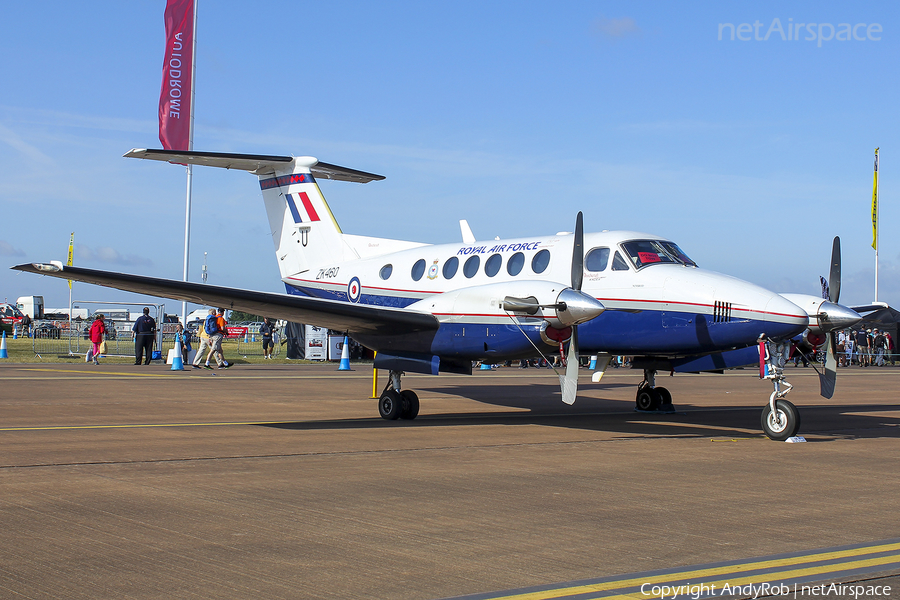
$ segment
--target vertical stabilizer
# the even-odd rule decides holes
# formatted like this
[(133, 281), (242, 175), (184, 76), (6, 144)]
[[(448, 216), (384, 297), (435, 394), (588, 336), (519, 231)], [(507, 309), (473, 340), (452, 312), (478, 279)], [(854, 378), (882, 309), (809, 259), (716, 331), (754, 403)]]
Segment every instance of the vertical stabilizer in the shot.
[(282, 279), (356, 257), (343, 240), (342, 232), (324, 198), (310, 168), (318, 161), (308, 157), (294, 158), (291, 165), (272, 173), (259, 175), (259, 181), (274, 242), (279, 268)]

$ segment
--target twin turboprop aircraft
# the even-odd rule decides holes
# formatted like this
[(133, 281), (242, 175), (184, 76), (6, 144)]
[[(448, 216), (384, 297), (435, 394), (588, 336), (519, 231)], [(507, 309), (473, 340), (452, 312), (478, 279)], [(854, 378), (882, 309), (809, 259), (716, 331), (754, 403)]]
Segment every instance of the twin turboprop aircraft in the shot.
[[(343, 234), (320, 190), (317, 178), (366, 183), (384, 177), (325, 163), (313, 158), (134, 149), (126, 157), (245, 170), (258, 176), (286, 295), (64, 266), (60, 262), (25, 264), (14, 269), (201, 304), (214, 305), (342, 331), (376, 352), (375, 367), (390, 371), (389, 381), (377, 404), (384, 419), (414, 419), (420, 410), (417, 394), (400, 386), (403, 372), (471, 374), (473, 360), (493, 363), (568, 350), (565, 372), (560, 378), (563, 401), (571, 405), (577, 396), (578, 354), (598, 354), (602, 372), (612, 355), (633, 355), (633, 367), (643, 369), (644, 377), (635, 394), (638, 410), (671, 409), (672, 394), (656, 384), (656, 372), (710, 372), (760, 362), (762, 376), (773, 380), (775, 389), (763, 410), (762, 425), (769, 438), (782, 440), (797, 434), (800, 413), (784, 397), (790, 389), (782, 370), (791, 339), (813, 328), (824, 335), (859, 321), (859, 315), (836, 302), (810, 303), (814, 314), (776, 293), (735, 278), (699, 268), (674, 241), (630, 230), (583, 234), (582, 216), (579, 212), (574, 232), (507, 240), (477, 241), (462, 221), (463, 243), (436, 245)], [(823, 393), (831, 397), (834, 368), (823, 377)], [(839, 248), (836, 280), (831, 285), (839, 290)]]

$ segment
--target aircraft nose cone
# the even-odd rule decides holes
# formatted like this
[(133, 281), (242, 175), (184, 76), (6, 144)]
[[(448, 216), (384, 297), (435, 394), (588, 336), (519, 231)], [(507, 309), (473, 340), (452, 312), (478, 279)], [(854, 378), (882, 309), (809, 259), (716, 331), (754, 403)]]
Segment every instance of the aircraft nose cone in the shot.
[(566, 327), (586, 322), (600, 315), (605, 309), (604, 305), (595, 298), (580, 291), (570, 288), (566, 288), (561, 292), (557, 298), (557, 303), (564, 303), (566, 308), (562, 309), (557, 308), (556, 312), (557, 320)]
[(861, 315), (849, 308), (829, 301), (824, 301), (821, 305), (818, 316), (820, 324), (824, 325), (823, 329), (830, 332), (851, 327), (863, 319)]
[(809, 318), (805, 310), (778, 294), (773, 294), (766, 305), (766, 323), (769, 331), (764, 332), (770, 337), (775, 338), (792, 337), (805, 331), (809, 324)]

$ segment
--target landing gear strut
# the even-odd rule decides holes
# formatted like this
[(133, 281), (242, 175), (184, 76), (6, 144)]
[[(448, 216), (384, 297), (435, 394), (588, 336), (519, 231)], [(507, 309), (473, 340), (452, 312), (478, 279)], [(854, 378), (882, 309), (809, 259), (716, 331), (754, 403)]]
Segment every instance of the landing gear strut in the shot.
[(763, 409), (761, 417), (761, 426), (768, 438), (777, 441), (783, 441), (796, 435), (800, 426), (800, 417), (799, 412), (795, 406), (784, 398), (792, 389), (792, 385), (786, 381), (784, 374), (784, 368), (790, 348), (788, 344), (769, 341), (763, 334), (759, 342), (761, 378), (772, 380), (774, 388), (768, 403)]
[(420, 406), (418, 396), (411, 390), (401, 390), (401, 379), (402, 371), (390, 371), (388, 382), (378, 401), (379, 413), (381, 417), (387, 420), (394, 420), (401, 419), (410, 420), (415, 419), (418, 414)]
[(644, 379), (638, 387), (636, 395), (636, 410), (641, 411), (674, 411), (671, 394), (665, 387), (655, 387), (656, 369), (644, 369)]

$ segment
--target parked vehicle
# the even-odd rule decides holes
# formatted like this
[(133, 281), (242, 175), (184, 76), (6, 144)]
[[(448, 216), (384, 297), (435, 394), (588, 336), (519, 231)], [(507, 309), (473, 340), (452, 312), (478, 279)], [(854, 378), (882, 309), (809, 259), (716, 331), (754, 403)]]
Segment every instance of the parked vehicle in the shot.
[(8, 303), (0, 303), (0, 322), (5, 325), (13, 326), (21, 322), (25, 315), (16, 307)]
[(42, 296), (25, 296), (17, 298), (16, 306), (23, 314), (27, 315), (33, 320), (39, 320), (44, 319), (44, 302)]
[[(115, 340), (117, 337), (117, 333), (116, 324), (113, 320), (109, 319), (105, 319), (104, 323), (106, 330), (106, 339), (111, 340)], [(83, 339), (88, 340), (89, 338), (90, 327), (86, 326), (83, 333)]]
[(50, 322), (43, 322), (36, 326), (34, 330), (34, 339), (60, 339), (61, 335), (61, 331), (59, 327)]

